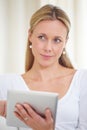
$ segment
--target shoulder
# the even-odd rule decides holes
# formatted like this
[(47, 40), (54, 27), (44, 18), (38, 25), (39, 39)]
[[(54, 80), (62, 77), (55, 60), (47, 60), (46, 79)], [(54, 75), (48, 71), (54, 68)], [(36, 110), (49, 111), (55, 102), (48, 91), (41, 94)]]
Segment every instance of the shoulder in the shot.
[(1, 74), (0, 77), (0, 83), (5, 83), (9, 82), (18, 75), (14, 74)]
[(14, 87), (13, 83), (14, 84), (15, 83), (16, 85), (16, 82), (18, 75), (14, 74), (3, 74), (1, 75), (0, 76), (0, 99), (5, 99), (6, 98), (8, 89), (13, 89)]
[(10, 88), (8, 87), (12, 86), (13, 82), (15, 82), (17, 80), (18, 76), (19, 75), (13, 74), (3, 74), (1, 75), (0, 76), (0, 90), (3, 89)]
[(86, 81), (87, 83), (87, 70), (85, 69), (80, 69), (82, 70), (77, 70), (77, 74), (79, 79), (80, 79), (80, 83), (84, 81)]
[(76, 70), (82, 75), (87, 76), (87, 69), (79, 69), (81, 70)]
[(78, 84), (80, 87), (80, 91), (81, 93), (86, 92), (87, 95), (87, 70), (85, 69), (81, 69), (83, 70), (78, 70), (77, 73), (78, 77), (77, 75), (77, 82), (80, 84)]

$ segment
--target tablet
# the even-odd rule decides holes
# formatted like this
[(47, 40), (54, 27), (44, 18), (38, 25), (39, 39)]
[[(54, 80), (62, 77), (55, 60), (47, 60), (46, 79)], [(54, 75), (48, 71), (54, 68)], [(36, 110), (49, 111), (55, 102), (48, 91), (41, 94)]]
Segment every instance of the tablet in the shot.
[(56, 114), (58, 99), (58, 94), (56, 93), (47, 92), (37, 91), (25, 91), (21, 90), (23, 91), (19, 90), (9, 90), (7, 93), (7, 111), (6, 122), (8, 126), (19, 127), (28, 127), (28, 126), (15, 116), (14, 113), (16, 103), (22, 103), (26, 102), (30, 104), (36, 111), (42, 115), (43, 115), (46, 108), (50, 108), (50, 109), (52, 113), (53, 119), (54, 117), (54, 123), (56, 119)]

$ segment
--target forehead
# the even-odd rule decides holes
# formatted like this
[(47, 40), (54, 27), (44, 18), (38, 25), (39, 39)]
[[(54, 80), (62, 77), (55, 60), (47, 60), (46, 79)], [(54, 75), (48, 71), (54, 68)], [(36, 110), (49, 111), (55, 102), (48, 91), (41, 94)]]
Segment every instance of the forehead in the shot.
[(61, 21), (57, 20), (46, 20), (42, 21), (36, 25), (36, 26), (33, 31), (35, 33), (43, 33), (48, 34), (51, 33), (49, 34), (60, 35), (67, 35), (67, 28), (66, 27)]

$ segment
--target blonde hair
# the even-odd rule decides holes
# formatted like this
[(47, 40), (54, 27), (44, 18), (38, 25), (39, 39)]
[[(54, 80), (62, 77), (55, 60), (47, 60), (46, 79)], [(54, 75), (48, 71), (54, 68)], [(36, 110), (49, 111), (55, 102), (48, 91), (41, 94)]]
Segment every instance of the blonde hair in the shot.
[[(68, 37), (68, 32), (69, 34), (71, 24), (69, 19), (66, 13), (60, 8), (56, 6), (50, 5), (46, 5), (42, 7), (33, 14), (30, 21), (30, 31), (32, 34), (35, 27), (36, 27), (39, 22), (46, 20), (59, 20), (66, 26), (67, 30), (67, 35)], [(28, 47), (32, 44), (28, 39), (27, 45), (26, 52), (25, 67), (25, 69), (26, 73), (29, 69), (31, 69), (32, 66), (34, 61), (34, 56), (33, 56), (31, 48)], [(70, 61), (66, 53), (63, 55), (63, 53), (59, 59), (59, 62), (62, 66), (70, 68), (73, 68), (73, 66)]]

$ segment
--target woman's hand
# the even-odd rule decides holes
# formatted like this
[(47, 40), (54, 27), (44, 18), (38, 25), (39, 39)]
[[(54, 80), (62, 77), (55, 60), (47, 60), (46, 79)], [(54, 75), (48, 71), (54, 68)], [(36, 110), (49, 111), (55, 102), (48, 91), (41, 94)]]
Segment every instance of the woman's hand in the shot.
[(50, 110), (48, 109), (45, 110), (45, 117), (42, 117), (41, 115), (34, 111), (34, 110), (30, 105), (26, 103), (27, 104), (16, 104), (15, 108), (15, 112), (14, 112), (16, 116), (28, 126), (35, 130), (53, 130), (54, 126), (54, 123)]
[(5, 100), (1, 100), (0, 103), (0, 116), (6, 117), (6, 101)]

